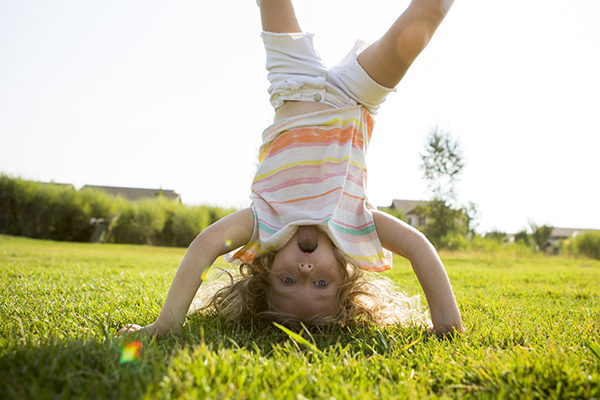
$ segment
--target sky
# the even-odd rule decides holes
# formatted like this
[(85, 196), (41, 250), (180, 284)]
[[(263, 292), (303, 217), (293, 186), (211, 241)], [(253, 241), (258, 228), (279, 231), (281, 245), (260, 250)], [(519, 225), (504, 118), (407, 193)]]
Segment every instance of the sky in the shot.
[[(274, 113), (269, 102), (258, 7), (253, 0), (93, 1), (0, 0), (0, 173), (32, 180), (73, 184), (77, 189), (87, 184), (176, 190), (187, 205), (206, 204), (240, 208), (250, 206), (249, 189), (256, 167), (262, 131), (272, 123)], [(428, 132), (437, 126), (452, 133), (461, 143), (465, 165), (457, 190), (459, 204), (476, 204), (478, 232), (497, 230), (512, 233), (528, 228), (530, 222), (558, 227), (600, 229), (600, 156), (600, 47), (599, 0), (560, 1), (556, 0), (457, 1), (430, 43), (380, 110), (367, 157), (370, 203), (388, 207), (394, 199), (426, 200), (429, 196), (420, 166)], [(410, 3), (405, 0), (299, 0), (294, 3), (303, 31), (316, 33), (315, 44), (326, 65), (333, 66), (350, 50), (356, 38), (375, 42)]]

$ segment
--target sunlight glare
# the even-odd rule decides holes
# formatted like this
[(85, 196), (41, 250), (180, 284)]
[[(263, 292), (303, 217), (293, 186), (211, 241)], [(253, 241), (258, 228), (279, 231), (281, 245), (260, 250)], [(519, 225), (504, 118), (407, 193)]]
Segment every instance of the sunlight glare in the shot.
[(142, 346), (141, 342), (135, 341), (130, 343), (123, 347), (120, 362), (122, 364), (134, 361), (138, 361), (140, 350)]

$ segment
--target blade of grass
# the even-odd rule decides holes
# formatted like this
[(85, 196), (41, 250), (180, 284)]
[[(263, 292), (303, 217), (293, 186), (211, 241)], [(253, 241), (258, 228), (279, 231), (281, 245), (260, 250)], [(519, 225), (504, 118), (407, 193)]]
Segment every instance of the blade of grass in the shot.
[(588, 341), (587, 341), (585, 343), (586, 346), (599, 361), (600, 361), (600, 346), (592, 342)]
[(322, 356), (326, 356), (315, 344), (310, 342), (304, 338), (300, 335), (283, 326), (279, 324), (274, 322), (274, 325), (285, 333), (293, 340), (298, 344), (304, 345), (310, 350)]

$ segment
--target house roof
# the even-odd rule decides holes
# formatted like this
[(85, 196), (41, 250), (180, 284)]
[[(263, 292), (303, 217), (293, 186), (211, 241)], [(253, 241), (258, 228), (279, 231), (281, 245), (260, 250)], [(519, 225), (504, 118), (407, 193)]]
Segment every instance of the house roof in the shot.
[(168, 198), (179, 202), (181, 199), (180, 195), (173, 190), (137, 188), (121, 187), (106, 186), (86, 185), (81, 188), (81, 190), (95, 189), (104, 191), (112, 195), (117, 196), (119, 195), (130, 200), (137, 200), (147, 198), (154, 198), (161, 194)]
[(418, 200), (402, 200), (394, 199), (390, 208), (403, 211), (405, 216), (414, 212), (415, 208), (422, 205), (425, 205), (429, 202)]
[(597, 230), (589, 229), (566, 228), (553, 228), (552, 234), (551, 237), (557, 239), (567, 238), (576, 236), (583, 233), (588, 232), (596, 231)]

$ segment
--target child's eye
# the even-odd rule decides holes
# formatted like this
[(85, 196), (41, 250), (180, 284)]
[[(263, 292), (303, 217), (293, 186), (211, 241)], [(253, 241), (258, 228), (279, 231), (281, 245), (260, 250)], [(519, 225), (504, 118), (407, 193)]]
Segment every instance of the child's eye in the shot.
[(287, 277), (288, 278), (283, 278), (280, 280), (284, 283), (289, 284), (293, 284), (294, 282), (295, 281), (291, 278)]
[(318, 280), (320, 281), (316, 281), (315, 283), (317, 286), (324, 287), (329, 285), (329, 283), (324, 280)]

